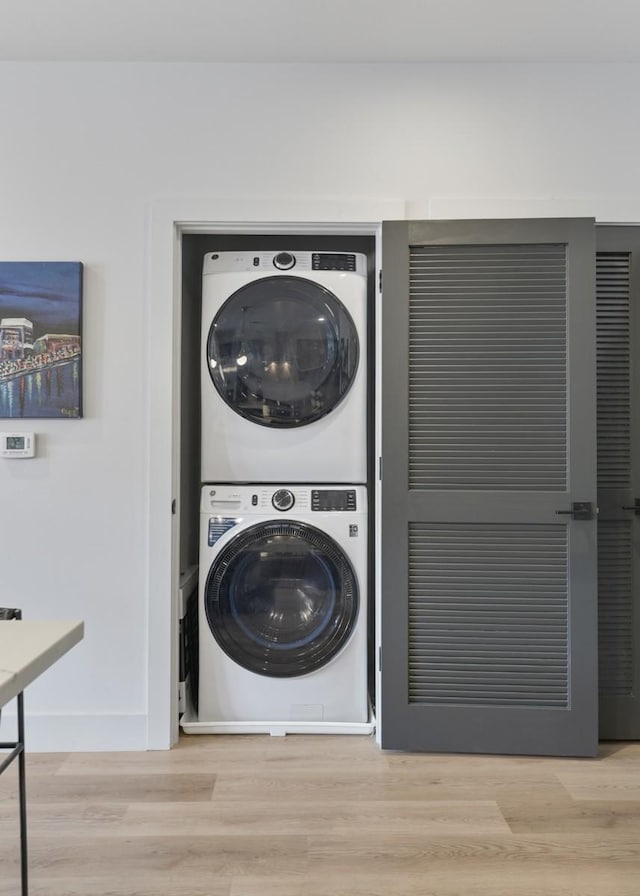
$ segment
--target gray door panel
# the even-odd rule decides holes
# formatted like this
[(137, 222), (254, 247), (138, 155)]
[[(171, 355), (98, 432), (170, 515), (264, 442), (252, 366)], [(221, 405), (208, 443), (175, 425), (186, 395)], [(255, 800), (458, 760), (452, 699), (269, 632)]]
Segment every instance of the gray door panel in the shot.
[(600, 735), (602, 739), (640, 739), (640, 518), (630, 509), (640, 495), (640, 463), (638, 449), (640, 432), (638, 364), (640, 344), (640, 234), (636, 227), (599, 227), (597, 233), (598, 450), (599, 659)]
[[(576, 755), (593, 755), (597, 749), (596, 470), (595, 425), (595, 227), (591, 220), (538, 220), (532, 221), (395, 222), (383, 224), (382, 377), (382, 672), (381, 729), (383, 747), (397, 749)], [(577, 520), (566, 513), (575, 501), (591, 504), (593, 518)]]

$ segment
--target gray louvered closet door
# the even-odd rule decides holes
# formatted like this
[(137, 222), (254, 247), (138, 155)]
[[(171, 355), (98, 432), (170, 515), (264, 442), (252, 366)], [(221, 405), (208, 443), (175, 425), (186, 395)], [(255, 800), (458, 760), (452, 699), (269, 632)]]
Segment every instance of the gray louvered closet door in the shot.
[(640, 234), (636, 227), (599, 227), (597, 234), (597, 354), (598, 438), (598, 577), (600, 733), (601, 739), (640, 739), (640, 593), (640, 504), (636, 512), (636, 498), (640, 499), (640, 474), (638, 452), (638, 372), (640, 277)]
[[(382, 480), (381, 741), (389, 749), (594, 756), (597, 748), (597, 713), (595, 227), (591, 220), (538, 220), (534, 221), (390, 222), (383, 225), (382, 363)], [(582, 504), (585, 518), (567, 512)]]

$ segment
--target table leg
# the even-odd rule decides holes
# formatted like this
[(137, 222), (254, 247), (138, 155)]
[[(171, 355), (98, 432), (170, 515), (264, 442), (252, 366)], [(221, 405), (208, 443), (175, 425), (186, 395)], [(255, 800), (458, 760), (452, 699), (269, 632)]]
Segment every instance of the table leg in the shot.
[(26, 777), (24, 737), (25, 739), (23, 693), (21, 691), (17, 696), (17, 708), (18, 738), (16, 742), (0, 742), (0, 749), (7, 749), (11, 751), (0, 762), (0, 775), (16, 758), (18, 761), (18, 781), (21, 871), (21, 896), (28, 896), (27, 828), (26, 795)]
[(21, 692), (17, 696), (18, 743), (23, 746), (18, 758), (19, 795), (20, 813), (20, 838), (21, 860), (21, 874), (22, 896), (28, 896), (28, 871), (26, 793), (25, 741), (24, 718), (23, 693)]

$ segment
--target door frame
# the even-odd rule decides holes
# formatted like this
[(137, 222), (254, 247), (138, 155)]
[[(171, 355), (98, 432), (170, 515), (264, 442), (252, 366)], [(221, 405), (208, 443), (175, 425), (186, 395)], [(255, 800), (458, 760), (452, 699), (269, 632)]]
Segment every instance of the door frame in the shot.
[[(376, 270), (380, 269), (381, 221), (407, 218), (406, 201), (394, 199), (282, 199), (201, 199), (169, 198), (152, 201), (147, 208), (147, 267), (145, 308), (147, 391), (146, 446), (147, 476), (145, 485), (146, 529), (147, 677), (147, 749), (170, 749), (178, 740), (178, 606), (180, 509), (178, 500), (180, 481), (180, 420), (182, 240), (186, 234), (271, 234), (284, 233), (375, 236), (376, 244)], [(378, 616), (379, 554), (376, 550), (376, 629), (379, 633)], [(379, 456), (378, 416), (376, 412), (375, 457)], [(379, 310), (379, 291), (376, 284), (376, 318)], [(376, 392), (379, 397), (378, 376), (376, 370)], [(376, 520), (376, 540), (380, 537)], [(381, 337), (376, 327), (376, 341)]]

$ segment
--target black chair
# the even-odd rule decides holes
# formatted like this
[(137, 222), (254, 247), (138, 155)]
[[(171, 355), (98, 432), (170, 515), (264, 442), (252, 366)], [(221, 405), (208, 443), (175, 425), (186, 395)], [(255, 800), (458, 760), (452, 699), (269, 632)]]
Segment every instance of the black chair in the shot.
[[(21, 890), (22, 896), (27, 896), (28, 892), (27, 857), (27, 829), (26, 806), (25, 758), (24, 745), (24, 718), (23, 695), (21, 691), (17, 696), (17, 708), (18, 738), (16, 742), (0, 742), (0, 749), (9, 749), (9, 753), (0, 764), (0, 775), (9, 766), (14, 759), (18, 758), (19, 801), (20, 823), (21, 871)], [(21, 609), (0, 607), (0, 620), (20, 620), (22, 616)]]

